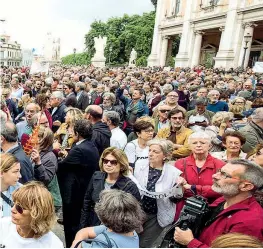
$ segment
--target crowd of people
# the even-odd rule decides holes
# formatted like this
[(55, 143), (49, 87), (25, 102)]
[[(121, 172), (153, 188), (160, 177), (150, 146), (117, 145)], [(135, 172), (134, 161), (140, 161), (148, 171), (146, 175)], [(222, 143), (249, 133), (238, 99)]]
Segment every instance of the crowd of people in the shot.
[[(188, 198), (198, 195), (204, 197), (209, 205), (209, 214), (199, 229), (198, 236), (189, 229), (175, 227), (173, 239), (184, 247), (263, 247), (263, 75), (255, 73), (250, 69), (243, 71), (238, 70), (210, 69), (200, 66), (193, 68), (178, 68), (168, 71), (161, 68), (95, 68), (91, 66), (70, 66), (54, 65), (49, 68), (49, 73), (30, 74), (30, 68), (0, 67), (0, 84), (1, 106), (0, 110), (1, 136), (0, 172), (1, 186), (0, 247), (53, 247), (140, 248), (153, 247), (155, 241), (168, 227), (178, 221)], [(55, 221), (64, 226), (65, 246), (52, 231)]]

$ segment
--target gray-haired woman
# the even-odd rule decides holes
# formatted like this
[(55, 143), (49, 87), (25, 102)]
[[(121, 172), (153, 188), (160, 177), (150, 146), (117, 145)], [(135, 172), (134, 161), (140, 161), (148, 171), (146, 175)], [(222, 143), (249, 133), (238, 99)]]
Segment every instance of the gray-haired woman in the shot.
[[(144, 214), (138, 201), (130, 194), (120, 190), (111, 189), (102, 191), (100, 195), (100, 202), (96, 203), (95, 210), (97, 214), (103, 225), (98, 226), (94, 227), (89, 227), (82, 229), (77, 233), (73, 242), (72, 247), (73, 247), (80, 241), (87, 239), (96, 239), (90, 244), (85, 243), (87, 242), (82, 242), (82, 247), (105, 248), (105, 244), (111, 243), (112, 246), (108, 246), (108, 248), (112, 247), (125, 248), (139, 248), (139, 239), (137, 233), (134, 231), (137, 230), (141, 227), (142, 222), (144, 218)], [(97, 241), (100, 240), (101, 242)]]
[(167, 140), (155, 139), (148, 142), (149, 148), (149, 163), (144, 163), (140, 160), (135, 163), (134, 176), (135, 179), (132, 178), (136, 183), (143, 197), (141, 202), (143, 210), (147, 213), (147, 219), (143, 226), (143, 231), (140, 235), (140, 247), (150, 247), (155, 240), (157, 235), (161, 233), (163, 229), (174, 221), (175, 211), (175, 204), (170, 199), (171, 196), (163, 197), (158, 196), (158, 193), (171, 193), (171, 191), (175, 186), (179, 177), (182, 172), (168, 163), (172, 155), (173, 149), (173, 143)]

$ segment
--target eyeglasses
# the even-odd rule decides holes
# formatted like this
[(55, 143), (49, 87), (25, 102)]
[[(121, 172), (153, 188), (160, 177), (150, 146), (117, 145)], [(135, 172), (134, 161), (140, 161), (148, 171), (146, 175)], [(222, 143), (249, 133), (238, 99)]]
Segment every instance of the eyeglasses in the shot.
[(103, 158), (102, 159), (103, 164), (108, 164), (109, 163), (114, 166), (115, 166), (119, 163), (118, 162), (117, 160), (110, 160)]
[(179, 96), (177, 95), (167, 95), (167, 97), (175, 98), (179, 98)]
[(243, 182), (249, 182), (246, 180), (244, 180), (237, 177), (234, 177), (227, 173), (223, 171), (221, 170), (223, 169), (219, 169), (218, 171), (217, 169), (217, 173), (221, 173), (219, 174), (221, 175), (223, 179), (227, 179), (227, 178), (231, 179), (235, 179), (240, 181)]
[(155, 131), (153, 129), (149, 129), (147, 130), (142, 130), (143, 132), (148, 133), (153, 133)]
[(259, 151), (255, 154), (259, 156), (262, 155), (263, 155), (263, 153)]
[(184, 118), (182, 117), (171, 117), (171, 119), (175, 120), (179, 119), (177, 120), (182, 120)]
[(171, 110), (158, 110), (162, 113), (169, 112)]

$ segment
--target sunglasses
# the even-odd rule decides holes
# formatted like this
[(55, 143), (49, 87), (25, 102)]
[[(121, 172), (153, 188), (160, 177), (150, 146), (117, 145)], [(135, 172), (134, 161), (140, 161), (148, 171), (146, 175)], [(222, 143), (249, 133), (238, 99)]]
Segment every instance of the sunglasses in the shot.
[(171, 110), (158, 110), (162, 113), (169, 112)]
[(103, 158), (102, 159), (103, 164), (108, 164), (109, 163), (114, 166), (116, 166), (118, 164), (117, 160), (110, 160)]
[(23, 208), (20, 204), (16, 203), (18, 204), (14, 204), (14, 206), (17, 212), (21, 214), (23, 214), (24, 209)]

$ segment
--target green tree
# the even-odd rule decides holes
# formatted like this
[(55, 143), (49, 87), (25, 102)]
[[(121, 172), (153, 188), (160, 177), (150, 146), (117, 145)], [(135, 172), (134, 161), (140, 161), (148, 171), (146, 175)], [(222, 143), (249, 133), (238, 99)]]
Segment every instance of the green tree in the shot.
[(91, 61), (91, 60), (88, 53), (84, 52), (85, 53), (81, 53), (71, 54), (61, 58), (62, 62), (62, 64), (67, 65), (89, 65)]
[(151, 1), (155, 8), (156, 10), (157, 5), (157, 1), (159, 0), (151, 0)]

